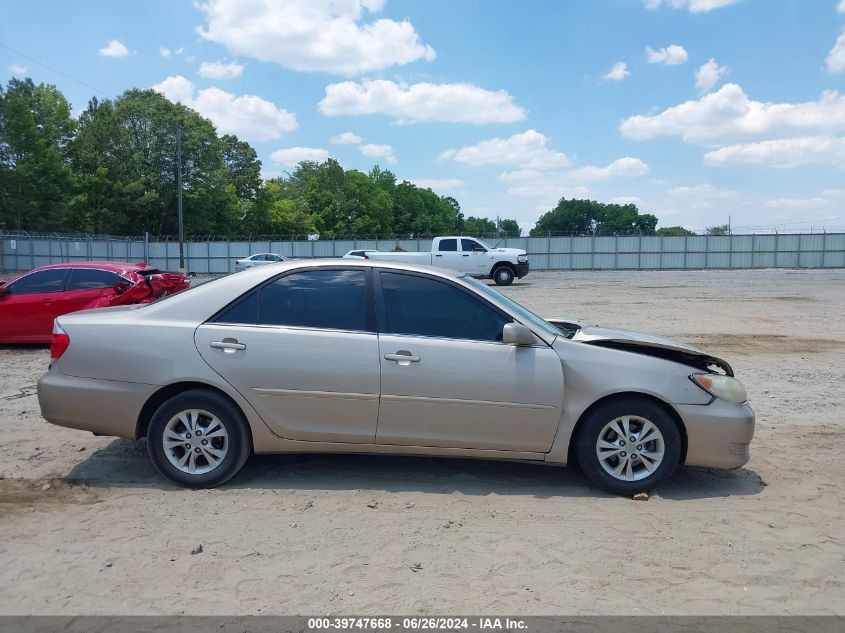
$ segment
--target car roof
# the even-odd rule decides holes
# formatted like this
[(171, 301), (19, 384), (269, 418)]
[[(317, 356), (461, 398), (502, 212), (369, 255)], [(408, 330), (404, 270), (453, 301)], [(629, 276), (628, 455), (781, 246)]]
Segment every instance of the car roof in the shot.
[(134, 263), (107, 261), (87, 261), (85, 262), (71, 262), (47, 265), (39, 267), (33, 269), (33, 271), (60, 268), (96, 268), (114, 272), (118, 272), (130, 270), (142, 270), (150, 267), (145, 263)]

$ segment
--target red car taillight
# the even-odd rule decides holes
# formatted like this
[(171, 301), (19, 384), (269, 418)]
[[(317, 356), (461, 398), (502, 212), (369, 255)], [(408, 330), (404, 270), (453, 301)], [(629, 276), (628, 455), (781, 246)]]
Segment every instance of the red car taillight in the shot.
[(51, 342), (50, 349), (51, 362), (58, 360), (69, 347), (70, 340), (68, 334), (60, 327), (58, 323), (54, 321), (54, 325)]

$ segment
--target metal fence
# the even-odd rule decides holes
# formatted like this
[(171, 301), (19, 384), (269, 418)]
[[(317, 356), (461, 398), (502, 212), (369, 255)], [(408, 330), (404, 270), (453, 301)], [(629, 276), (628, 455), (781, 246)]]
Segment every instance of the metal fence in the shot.
[[(532, 270), (647, 270), (790, 268), (845, 268), (845, 233), (782, 234), (704, 235), (680, 236), (607, 236), (523, 237), (487, 241), (498, 246), (524, 249), (528, 252)], [(145, 261), (156, 268), (175, 270), (179, 268), (179, 243), (171, 240), (156, 240), (139, 237), (75, 236), (0, 232), (0, 273), (11, 273), (50, 264), (80, 261), (103, 260), (138, 262)], [(397, 247), (410, 251), (430, 249), (431, 239), (323, 240), (192, 240), (185, 243), (186, 270), (200, 274), (233, 273), (235, 260), (255, 253), (270, 252), (295, 258), (338, 257), (353, 249), (391, 250)]]

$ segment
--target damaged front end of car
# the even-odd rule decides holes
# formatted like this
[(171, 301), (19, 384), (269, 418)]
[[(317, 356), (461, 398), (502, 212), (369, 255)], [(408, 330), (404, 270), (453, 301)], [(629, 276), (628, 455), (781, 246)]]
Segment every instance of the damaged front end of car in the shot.
[(558, 329), (566, 338), (577, 342), (649, 356), (680, 363), (707, 372), (720, 372), (729, 377), (734, 377), (734, 371), (728, 362), (694, 347), (663, 337), (614, 328), (606, 328), (595, 325), (589, 325), (577, 320), (560, 317), (545, 319)]

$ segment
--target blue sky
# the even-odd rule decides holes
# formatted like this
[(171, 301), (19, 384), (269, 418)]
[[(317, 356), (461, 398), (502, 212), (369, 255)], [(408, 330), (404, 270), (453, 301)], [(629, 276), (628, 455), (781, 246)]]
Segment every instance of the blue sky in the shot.
[(223, 132), (234, 132), (257, 148), (267, 176), (287, 171), (297, 159), (335, 157), (346, 167), (366, 170), (377, 163), (412, 181), (458, 199), (466, 215), (516, 218), (526, 230), (562, 196), (636, 202), (642, 212), (656, 213), (661, 224), (701, 228), (731, 221), (735, 227), (845, 228), (845, 0), (374, 0), (269, 0), (20, 2), (0, 1), (0, 64), (8, 76), (27, 76), (59, 86), (78, 113), (91, 96), (116, 96), (129, 87), (152, 87), (201, 111)]

